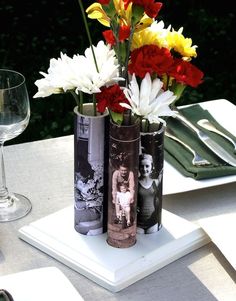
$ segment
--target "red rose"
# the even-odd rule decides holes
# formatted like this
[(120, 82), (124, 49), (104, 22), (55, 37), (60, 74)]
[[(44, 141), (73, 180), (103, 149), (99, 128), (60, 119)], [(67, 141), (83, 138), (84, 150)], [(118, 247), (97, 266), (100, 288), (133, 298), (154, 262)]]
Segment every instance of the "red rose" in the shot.
[(147, 72), (151, 74), (155, 73), (160, 76), (166, 73), (168, 73), (173, 63), (173, 58), (170, 52), (167, 48), (160, 48), (155, 45), (145, 45), (139, 48), (138, 48), (131, 52), (131, 59), (128, 68), (130, 74), (136, 73), (134, 75), (144, 78)]
[(190, 86), (194, 88), (195, 88), (204, 80), (202, 80), (204, 75), (202, 71), (195, 66), (190, 63), (191, 62), (184, 61), (181, 59), (175, 59), (173, 66), (173, 67), (169, 73), (169, 75), (175, 78), (176, 82), (179, 82)]
[(97, 108), (98, 112), (103, 113), (106, 109), (107, 108), (114, 112), (118, 113), (122, 113), (127, 109), (120, 106), (120, 103), (129, 103), (123, 92), (118, 84), (114, 85), (109, 87), (105, 87), (101, 88), (101, 92), (96, 94), (97, 106)]
[(135, 5), (143, 7), (145, 13), (151, 18), (156, 18), (162, 6), (162, 3), (160, 2), (155, 2), (155, 0), (124, 0), (125, 8), (126, 10), (130, 3), (134, 3), (132, 4)]

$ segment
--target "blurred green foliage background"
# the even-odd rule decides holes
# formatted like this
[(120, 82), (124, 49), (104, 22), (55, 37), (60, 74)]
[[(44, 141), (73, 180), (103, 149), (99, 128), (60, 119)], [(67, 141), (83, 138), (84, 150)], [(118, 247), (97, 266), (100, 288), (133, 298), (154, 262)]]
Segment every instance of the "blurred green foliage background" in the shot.
[[(85, 48), (89, 46), (77, 0), (42, 0), (37, 2), (30, 0), (0, 0), (0, 18), (2, 26), (0, 28), (0, 68), (14, 69), (25, 75), (31, 103), (31, 118), (29, 126), (21, 135), (8, 143), (19, 143), (73, 134), (73, 109), (76, 103), (70, 94), (60, 95), (53, 95), (49, 97), (33, 99), (33, 95), (38, 91), (34, 83), (38, 79), (42, 77), (38, 71), (47, 71), (50, 59), (60, 57), (60, 51), (70, 56), (77, 53), (83, 54)], [(164, 0), (162, 9), (159, 15), (159, 20), (163, 20), (167, 27), (170, 23), (176, 30), (184, 26), (183, 36), (192, 38), (194, 45), (198, 45), (198, 57), (191, 62), (203, 71), (205, 75), (204, 82), (197, 89), (187, 88), (178, 104), (186, 104), (221, 98), (226, 99), (236, 104), (235, 96), (236, 92), (236, 53), (233, 40), (236, 30), (235, 5), (225, 2), (219, 6), (213, 1), (206, 1), (180, 0), (170, 1)], [(101, 33), (105, 28), (95, 20), (88, 20), (94, 45), (103, 37)], [(83, 1), (85, 9), (95, 1)]]

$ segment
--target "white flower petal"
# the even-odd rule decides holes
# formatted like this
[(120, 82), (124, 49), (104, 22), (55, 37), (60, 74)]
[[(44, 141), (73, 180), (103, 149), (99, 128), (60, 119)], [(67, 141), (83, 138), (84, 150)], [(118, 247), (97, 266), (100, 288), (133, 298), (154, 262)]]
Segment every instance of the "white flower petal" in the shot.
[(129, 104), (125, 103), (120, 103), (120, 107), (121, 106), (128, 109), (132, 109), (132, 108)]
[(176, 97), (172, 92), (168, 90), (164, 92), (162, 89), (163, 83), (158, 79), (151, 80), (150, 74), (146, 74), (144, 78), (141, 83), (140, 88), (139, 87), (135, 75), (133, 75), (129, 87), (124, 89), (124, 93), (130, 103), (130, 106), (125, 105), (123, 106), (127, 108), (131, 108), (134, 114), (141, 116), (145, 119), (149, 120), (150, 123), (161, 122), (160, 116), (169, 116), (175, 113), (170, 109), (169, 105), (174, 101)]
[(124, 79), (119, 77), (119, 65), (118, 65), (114, 50), (110, 48), (110, 46), (105, 45), (103, 41), (99, 41), (97, 46), (93, 46), (99, 72), (97, 71), (92, 52), (90, 47), (85, 50), (85, 55), (75, 55), (71, 58), (65, 54), (61, 53), (59, 59), (51, 58), (48, 73), (40, 72), (40, 73), (44, 78), (34, 83), (38, 86), (38, 91), (34, 97), (45, 97), (55, 93), (61, 93), (69, 90), (80, 91), (90, 94), (101, 92), (100, 88), (104, 86), (110, 86)]

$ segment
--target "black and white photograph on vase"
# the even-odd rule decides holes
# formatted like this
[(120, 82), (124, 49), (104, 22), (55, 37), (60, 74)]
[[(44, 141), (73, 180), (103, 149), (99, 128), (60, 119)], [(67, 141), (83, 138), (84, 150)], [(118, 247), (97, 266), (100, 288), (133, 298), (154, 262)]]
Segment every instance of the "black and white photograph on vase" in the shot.
[(104, 146), (103, 142), (104, 137), (103, 130), (104, 125), (102, 121), (100, 122), (92, 118), (80, 116), (76, 116), (75, 155), (74, 191), (75, 202), (74, 203), (74, 226), (76, 231), (85, 235), (96, 235), (104, 233), (103, 218), (104, 184)]
[(162, 226), (161, 222), (162, 212), (163, 169), (164, 160), (163, 145), (163, 140), (164, 132), (160, 130), (160, 133), (150, 133), (141, 135), (141, 148), (139, 158), (139, 171), (138, 186), (137, 209), (137, 233), (142, 234), (149, 234), (154, 233), (160, 230)]
[[(136, 234), (136, 204), (135, 200), (137, 196), (137, 187), (135, 187), (135, 177), (134, 172), (132, 167), (132, 163), (129, 157), (132, 157), (132, 154), (126, 153), (127, 157), (119, 162), (112, 161), (112, 167), (111, 194), (111, 199), (109, 199), (108, 214), (108, 243), (114, 244), (117, 246), (127, 247), (134, 242)], [(118, 157), (122, 157), (122, 153), (119, 153)]]
[(162, 181), (162, 177), (163, 171), (160, 172), (158, 178), (154, 178), (153, 175), (154, 170), (153, 165), (153, 157), (149, 154), (143, 153), (140, 155), (139, 168), (138, 191), (137, 214), (138, 218), (137, 223), (137, 233), (141, 234), (145, 233), (148, 234), (153, 233), (158, 231), (160, 224), (159, 209), (161, 205), (160, 200), (160, 188)]
[[(133, 215), (131, 221), (131, 208), (134, 201), (135, 191), (134, 174), (132, 170), (130, 170), (129, 164), (124, 161), (119, 164), (119, 168), (113, 172), (112, 181), (112, 201), (115, 206), (115, 213), (114, 224), (122, 224), (122, 228), (126, 228), (132, 226), (134, 218)], [(131, 223), (132, 220), (132, 224)]]
[(110, 151), (109, 158), (109, 174), (108, 197), (108, 236), (107, 240), (108, 244), (118, 248), (126, 248), (136, 244), (137, 211), (136, 207), (137, 203), (137, 191), (138, 167), (139, 137), (132, 139), (133, 134), (132, 132), (131, 139), (123, 140), (116, 139), (110, 136), (110, 142), (109, 146)]

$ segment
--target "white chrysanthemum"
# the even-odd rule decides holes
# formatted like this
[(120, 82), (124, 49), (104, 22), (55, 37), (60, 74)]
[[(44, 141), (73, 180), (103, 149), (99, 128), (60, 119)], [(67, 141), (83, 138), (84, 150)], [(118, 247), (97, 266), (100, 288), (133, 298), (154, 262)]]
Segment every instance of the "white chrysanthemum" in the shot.
[(97, 72), (92, 53), (91, 48), (87, 48), (84, 55), (74, 55), (72, 59), (66, 55), (61, 53), (61, 57), (57, 59), (51, 59), (48, 73), (39, 72), (45, 77), (35, 82), (35, 83), (38, 88), (38, 92), (33, 97), (46, 97), (54, 93), (60, 93), (72, 90), (78, 93), (81, 91), (85, 93), (91, 94), (100, 92), (100, 88), (103, 86), (109, 86), (123, 79), (118, 77), (118, 65), (114, 50), (113, 50), (102, 41), (100, 41), (97, 46), (93, 46), (99, 72)]
[(38, 88), (38, 92), (33, 96), (35, 97), (46, 97), (50, 95), (55, 93), (56, 94), (60, 93), (65, 92), (68, 90), (76, 88), (71, 84), (72, 74), (71, 67), (72, 63), (72, 59), (65, 54), (61, 53), (61, 57), (56, 60), (54, 58), (50, 60), (50, 65), (48, 71), (48, 73), (41, 72), (39, 73), (45, 77), (41, 79), (36, 81), (35, 84)]
[(139, 88), (135, 75), (133, 74), (129, 87), (124, 89), (124, 93), (130, 103), (130, 105), (124, 103), (120, 104), (127, 109), (131, 109), (133, 113), (147, 120), (151, 123), (155, 123), (162, 122), (161, 116), (171, 116), (175, 113), (170, 109), (169, 105), (175, 100), (176, 96), (169, 90), (165, 91), (164, 92), (162, 88), (163, 84), (159, 78), (157, 78), (152, 81), (149, 72), (143, 79)]
[(99, 92), (102, 86), (109, 86), (123, 79), (123, 78), (118, 77), (118, 62), (114, 50), (109, 47), (111, 46), (105, 45), (103, 41), (100, 41), (97, 45), (97, 47), (93, 46), (93, 48), (95, 55), (98, 69), (98, 73), (96, 67), (93, 57), (91, 47), (85, 50), (85, 56), (74, 56), (75, 63), (77, 64), (75, 71), (77, 70), (79, 76), (77, 76), (74, 83), (76, 87), (76, 92), (81, 91), (91, 94)]

